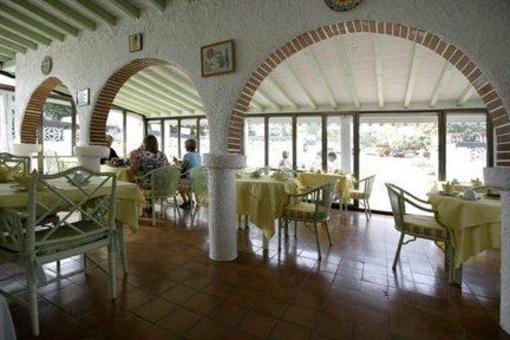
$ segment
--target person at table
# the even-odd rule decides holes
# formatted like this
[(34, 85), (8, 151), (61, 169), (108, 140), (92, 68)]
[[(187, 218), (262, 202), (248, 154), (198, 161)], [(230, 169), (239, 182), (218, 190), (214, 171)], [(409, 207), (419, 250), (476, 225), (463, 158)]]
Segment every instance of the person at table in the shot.
[[(154, 135), (148, 135), (144, 138), (143, 145), (138, 149), (133, 151), (130, 156), (131, 160), (131, 167), (128, 171), (128, 173), (131, 177), (142, 176), (155, 169), (157, 169), (168, 165), (168, 161), (164, 153), (160, 151), (157, 139)], [(150, 188), (150, 183), (148, 177), (138, 181), (138, 185), (146, 189)]]
[(337, 166), (336, 162), (337, 160), (337, 156), (335, 152), (329, 152), (327, 156), (327, 168), (328, 172), (332, 173), (338, 169)]
[(105, 164), (108, 162), (110, 162), (119, 158), (115, 150), (111, 147), (113, 142), (114, 141), (112, 136), (110, 135), (106, 135), (105, 142), (106, 140), (106, 147), (109, 148), (109, 156), (106, 158), (101, 158), (101, 164)]
[(284, 150), (282, 153), (282, 158), (279, 163), (278, 167), (281, 169), (291, 169), (292, 167), (292, 166), (289, 159), (289, 155), (288, 151)]
[(174, 157), (174, 162), (181, 165), (181, 179), (179, 185), (179, 190), (183, 200), (181, 207), (185, 209), (190, 208), (191, 202), (189, 195), (190, 184), (189, 181), (189, 171), (193, 168), (202, 166), (202, 158), (200, 154), (196, 151), (197, 143), (195, 139), (187, 139), (184, 146), (187, 151), (181, 162)]

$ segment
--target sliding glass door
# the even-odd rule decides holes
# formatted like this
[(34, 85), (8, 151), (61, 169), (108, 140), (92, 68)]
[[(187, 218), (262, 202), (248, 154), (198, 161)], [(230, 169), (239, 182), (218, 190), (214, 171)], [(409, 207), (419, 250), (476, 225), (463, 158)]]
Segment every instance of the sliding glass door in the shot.
[(390, 211), (390, 205), (385, 183), (389, 182), (398, 185), (419, 196), (424, 197), (438, 178), (438, 114), (397, 114), (385, 113), (383, 114), (368, 114), (360, 116), (359, 134), (360, 138), (360, 179), (376, 174), (376, 178), (370, 202), (372, 209), (377, 210)]

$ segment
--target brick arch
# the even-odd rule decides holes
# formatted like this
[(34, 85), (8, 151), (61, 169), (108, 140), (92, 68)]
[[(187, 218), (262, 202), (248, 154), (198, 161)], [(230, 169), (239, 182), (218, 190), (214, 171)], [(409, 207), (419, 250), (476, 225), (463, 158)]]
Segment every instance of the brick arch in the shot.
[(364, 32), (388, 35), (409, 40), (422, 45), (433, 51), (454, 65), (472, 84), (486, 105), (488, 112), (496, 131), (496, 137), (497, 165), (510, 166), (510, 120), (502, 101), (498, 96), (495, 89), (488, 79), (470, 58), (452, 44), (438, 36), (420, 29), (395, 23), (389, 23), (370, 20), (355, 20), (321, 27), (299, 35), (272, 53), (252, 74), (242, 89), (238, 100), (231, 115), (228, 137), (228, 152), (242, 153), (243, 119), (253, 95), (264, 80), (278, 65), (300, 51), (323, 40), (344, 34)]
[(125, 65), (115, 72), (107, 81), (100, 92), (91, 115), (90, 128), (90, 144), (96, 144), (101, 145), (105, 144), (106, 126), (109, 111), (119, 90), (130, 77), (142, 70), (149, 67), (159, 65), (169, 65), (169, 62), (161, 59), (151, 58), (145, 58), (143, 59), (137, 59)]
[(25, 110), (21, 127), (21, 142), (24, 143), (35, 144), (37, 141), (37, 132), (42, 125), (43, 107), (48, 97), (51, 93), (58, 85), (62, 84), (61, 80), (55, 77), (51, 77), (42, 82), (32, 94)]

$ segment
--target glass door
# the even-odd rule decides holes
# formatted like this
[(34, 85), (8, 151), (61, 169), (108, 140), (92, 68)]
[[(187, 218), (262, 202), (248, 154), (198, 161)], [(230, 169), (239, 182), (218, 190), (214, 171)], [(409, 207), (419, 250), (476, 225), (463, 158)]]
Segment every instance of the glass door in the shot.
[(377, 175), (370, 201), (373, 210), (391, 211), (385, 182), (393, 183), (420, 197), (425, 198), (431, 187), (438, 178), (438, 114), (423, 114), (419, 113), (401, 114), (383, 113), (379, 114), (364, 114), (360, 116), (360, 179), (373, 175)]

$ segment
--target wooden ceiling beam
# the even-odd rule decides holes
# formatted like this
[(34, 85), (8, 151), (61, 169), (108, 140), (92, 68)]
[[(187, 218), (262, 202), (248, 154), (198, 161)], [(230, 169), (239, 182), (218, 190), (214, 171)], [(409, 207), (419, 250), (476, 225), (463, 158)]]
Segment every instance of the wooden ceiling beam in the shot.
[[(291, 77), (293, 82), (297, 84), (301, 89), (305, 95), (306, 100), (308, 101), (310, 105), (313, 109), (317, 108), (317, 105), (310, 94), (307, 89), (294, 70), (292, 65), (290, 64), (290, 60), (284, 62), (278, 67), (282, 67), (283, 71), (287, 73)], [(285, 90), (276, 81), (272, 81), (273, 85), (281, 92), (289, 103), (292, 108), (297, 108), (298, 105), (293, 101)], [(269, 76), (266, 78), (269, 79)]]
[(119, 92), (114, 100), (114, 102), (118, 100), (130, 101), (134, 103), (139, 106), (148, 108), (154, 111), (161, 112), (173, 111), (173, 109), (168, 107), (169, 106), (161, 106), (157, 104), (150, 100), (146, 99), (140, 100), (140, 98), (124, 90), (125, 91), (119, 91)]
[(63, 31), (70, 34), (76, 36), (80, 33), (80, 29), (62, 20), (56, 16), (40, 8), (25, 0), (9, 0), (13, 3), (22, 8), (28, 12), (36, 16), (45, 20), (45, 24), (48, 24), (54, 26)]
[(375, 63), (375, 67), (376, 85), (377, 89), (378, 105), (380, 109), (384, 108), (384, 94), (383, 63), (380, 48), (379, 38), (375, 35), (372, 40), (373, 50)]
[(129, 110), (131, 110), (142, 113), (143, 115), (153, 117), (160, 117), (164, 114), (162, 112), (151, 109), (139, 104), (138, 102), (134, 101), (124, 98), (117, 98), (114, 100), (114, 104), (120, 106), (127, 108)]
[(51, 42), (51, 40), (44, 36), (36, 32), (26, 28), (1, 15), (0, 16), (0, 26), (14, 33), (20, 34), (20, 35), (24, 36), (29, 39), (48, 46)]
[(268, 94), (259, 86), (259, 87), (255, 93), (254, 96), (259, 96), (266, 101), (276, 110), (280, 110), (281, 108), (279, 104)]
[(351, 63), (342, 40), (339, 37), (335, 42), (335, 48), (336, 54), (335, 52), (337, 62), (344, 72), (344, 74), (349, 91), (351, 95), (351, 98), (356, 108), (360, 108), (361, 104), (357, 90), (356, 84), (352, 70)]
[(252, 98), (249, 104), (249, 106), (253, 107), (257, 112), (263, 112), (263, 106), (257, 101), (253, 98)]
[(13, 8), (3, 3), (0, 12), (9, 16), (13, 19), (23, 23), (35, 29), (40, 33), (51, 39), (56, 39), (62, 42), (65, 38), (65, 35), (62, 33), (29, 16), (24, 14)]
[(97, 26), (96, 22), (90, 19), (73, 8), (59, 0), (42, 0), (47, 4), (64, 15), (69, 19), (73, 20), (73, 21), (78, 23), (82, 26), (92, 31), (96, 30)]
[(25, 38), (9, 31), (2, 28), (0, 28), (0, 36), (15, 43), (35, 50), (38, 46), (37, 43), (36, 43), (31, 40)]
[(445, 61), (439, 77), (433, 89), (431, 96), (430, 103), (430, 107), (435, 107), (440, 97), (442, 90), (443, 90), (453, 74), (454, 68), (453, 64), (452, 66), (448, 61)]
[(191, 93), (185, 88), (184, 88), (167, 77), (164, 77), (159, 74), (155, 72), (150, 68), (141, 72), (140, 74), (156, 82), (161, 84), (170, 89), (174, 92), (190, 101), (195, 104), (203, 107), (200, 97), (195, 95)]
[(92, 0), (76, 0), (77, 3), (87, 10), (90, 14), (94, 15), (105, 23), (115, 26), (117, 24), (118, 18), (114, 15), (109, 12)]
[(338, 104), (335, 99), (332, 89), (328, 83), (315, 54), (312, 47), (303, 51), (304, 55), (316, 78), (322, 83), (329, 100), (329, 104), (333, 107), (338, 107)]
[(148, 97), (158, 102), (158, 104), (169, 106), (173, 107), (174, 109), (186, 112), (193, 113), (194, 110), (177, 102), (171, 98), (166, 97), (153, 90), (153, 88), (130, 78), (130, 81), (126, 82), (123, 86), (128, 90), (133, 91), (142, 98), (144, 97)]
[(181, 76), (181, 72), (172, 66), (168, 65), (161, 65), (157, 66), (154, 66), (146, 70), (159, 75), (178, 85), (184, 89), (184, 90), (193, 95), (197, 98), (200, 98), (200, 95), (189, 79), (185, 79)]
[(141, 12), (140, 8), (139, 8), (131, 3), (127, 0), (109, 0), (109, 1), (122, 11), (129, 16), (133, 18), (139, 18)]
[(7, 57), (14, 58), (16, 54), (16, 52), (10, 49), (2, 47), (0, 47), (0, 55), (3, 55)]
[(410, 69), (409, 71), (406, 92), (404, 102), (404, 108), (408, 108), (411, 104), (415, 85), (418, 77), (421, 61), (424, 51), (422, 46), (414, 43), (412, 48)]
[(27, 49), (26, 47), (12, 42), (1, 37), (0, 38), (0, 46), (4, 46), (3, 47), (13, 51), (22, 53), (26, 53)]
[(181, 113), (184, 111), (180, 106), (177, 106), (172, 103), (168, 101), (163, 100), (159, 97), (149, 92), (149, 94), (128, 85), (122, 87), (120, 93), (126, 94), (131, 96), (135, 99), (142, 101), (149, 105), (153, 105), (158, 107), (163, 110), (167, 110), (174, 111)]
[(471, 98), (475, 93), (475, 90), (471, 83), (468, 82), (468, 83), (461, 93), (458, 99), (457, 100), (457, 106), (459, 107), (463, 107)]

